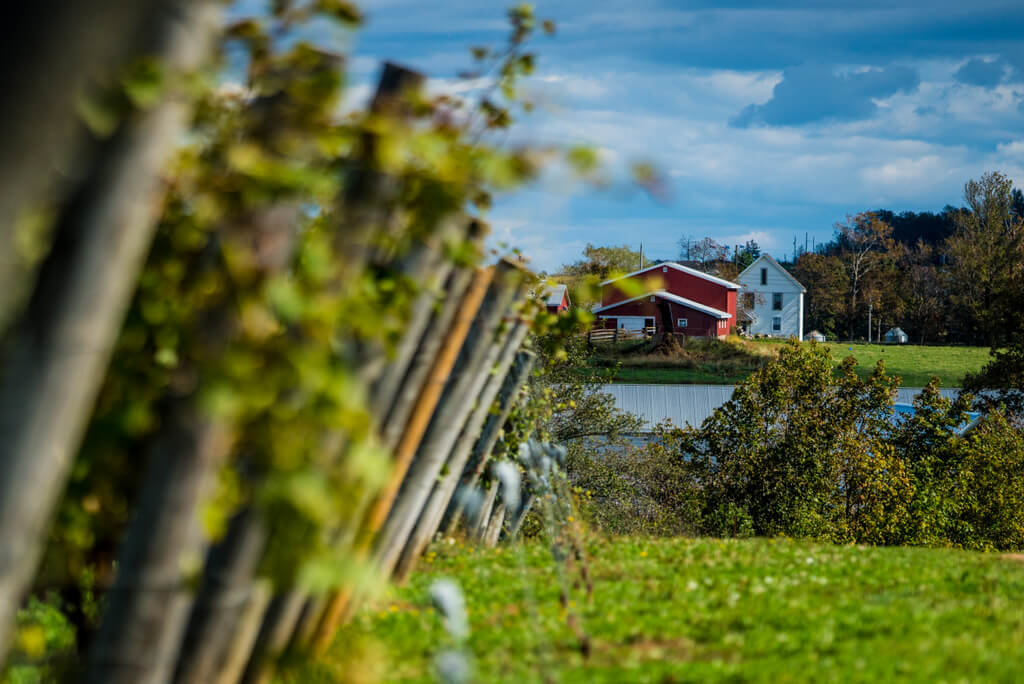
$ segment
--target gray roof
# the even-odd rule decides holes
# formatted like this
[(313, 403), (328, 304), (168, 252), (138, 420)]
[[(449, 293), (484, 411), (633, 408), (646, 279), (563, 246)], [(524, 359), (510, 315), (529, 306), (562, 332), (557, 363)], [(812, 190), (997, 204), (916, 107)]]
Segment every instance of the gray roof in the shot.
[(547, 306), (559, 306), (562, 302), (563, 298), (566, 294), (567, 290), (567, 286), (563, 284), (554, 284), (548, 289), (545, 294)]
[[(732, 397), (734, 387), (730, 385), (666, 384), (635, 384), (613, 383), (599, 386), (598, 390), (613, 396), (617, 408), (635, 414), (646, 423), (640, 431), (648, 431), (661, 421), (669, 419), (679, 428), (688, 424), (698, 426), (718, 408)], [(921, 387), (901, 387), (897, 389), (896, 403), (910, 404), (921, 391)], [(959, 392), (959, 388), (940, 388), (939, 393), (947, 399), (954, 399)]]

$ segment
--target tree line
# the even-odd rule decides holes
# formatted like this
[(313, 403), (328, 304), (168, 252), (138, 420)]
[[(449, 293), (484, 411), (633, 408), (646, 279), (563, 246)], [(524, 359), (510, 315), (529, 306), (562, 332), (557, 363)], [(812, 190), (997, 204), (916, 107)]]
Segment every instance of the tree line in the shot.
[[(894, 212), (882, 209), (855, 214), (836, 224), (834, 238), (809, 250), (798, 250), (783, 266), (806, 287), (804, 330), (817, 329), (831, 339), (880, 340), (889, 328), (899, 326), (917, 343), (966, 344), (999, 347), (1015, 339), (1024, 291), (1024, 194), (1001, 172), (992, 172), (964, 184), (964, 207), (947, 206), (939, 213)], [(676, 261), (732, 281), (763, 252), (755, 240), (730, 247), (711, 238), (681, 237)], [(603, 279), (665, 260), (645, 256), (629, 246), (599, 246), (587, 244), (580, 260), (563, 265), (554, 278), (577, 285), (587, 278)]]
[[(887, 327), (900, 326), (917, 343), (956, 343), (998, 347), (1013, 339), (1024, 286), (1024, 197), (1007, 176), (995, 171), (964, 184), (964, 208), (947, 207), (939, 214), (893, 214), (887, 211), (862, 212), (836, 225), (835, 238), (814, 251), (801, 254), (786, 266), (806, 288), (805, 329), (817, 328), (827, 336), (878, 340)], [(867, 327), (869, 309), (873, 325), (870, 331)]]

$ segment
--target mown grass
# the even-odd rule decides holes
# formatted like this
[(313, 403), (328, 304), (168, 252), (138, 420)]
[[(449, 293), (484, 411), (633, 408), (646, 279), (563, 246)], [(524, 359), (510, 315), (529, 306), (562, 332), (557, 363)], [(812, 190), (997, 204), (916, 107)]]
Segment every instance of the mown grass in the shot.
[(452, 644), (428, 598), (428, 586), (440, 576), (457, 580), (465, 593), (471, 627), (468, 643), (477, 682), (528, 682), (883, 681), (1016, 681), (1024, 670), (1024, 563), (999, 556), (950, 550), (833, 546), (786, 540), (625, 539), (588, 541), (590, 566), (595, 582), (592, 602), (576, 589), (571, 607), (590, 641), (590, 656), (584, 656), (557, 598), (561, 580), (547, 548), (539, 543), (488, 551), (442, 546), (408, 585), (360, 613), (340, 636), (327, 662), (347, 678), (376, 661), (373, 677), (388, 682), (433, 682), (433, 657)]
[[(909, 345), (873, 345), (854, 343), (824, 343), (830, 350), (837, 365), (842, 359), (852, 355), (858, 361), (857, 372), (863, 376), (870, 375), (879, 359), (884, 359), (888, 374), (901, 376), (903, 386), (920, 387), (928, 383), (933, 375), (938, 377), (943, 387), (960, 387), (966, 373), (977, 372), (989, 359), (989, 350), (984, 347), (929, 346)], [(598, 350), (593, 361), (594, 367), (606, 367), (616, 360), (623, 362), (614, 375), (614, 382), (628, 383), (681, 384), (734, 384), (744, 379), (757, 369), (764, 358), (784, 342), (775, 340), (741, 342), (755, 352), (760, 349), (761, 354), (739, 355), (730, 349), (728, 358), (716, 359), (714, 355), (705, 353), (702, 358), (677, 360), (671, 358), (642, 356), (635, 352), (615, 355), (609, 355)]]
[(858, 373), (871, 374), (879, 359), (884, 359), (887, 373), (901, 376), (904, 386), (918, 387), (926, 385), (932, 376), (937, 376), (944, 387), (959, 387), (967, 373), (977, 372), (989, 359), (989, 349), (984, 347), (893, 345), (826, 343), (830, 348), (834, 358), (839, 359), (852, 355), (858, 361)]

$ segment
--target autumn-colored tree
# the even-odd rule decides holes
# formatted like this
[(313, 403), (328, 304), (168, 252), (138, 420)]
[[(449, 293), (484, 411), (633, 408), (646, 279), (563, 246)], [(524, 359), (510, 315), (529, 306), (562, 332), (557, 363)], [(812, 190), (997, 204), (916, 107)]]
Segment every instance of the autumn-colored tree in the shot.
[(628, 245), (616, 246), (598, 246), (588, 243), (584, 249), (584, 258), (564, 267), (561, 273), (574, 276), (597, 276), (603, 279), (617, 273), (627, 273), (639, 268), (641, 257), (639, 251), (632, 250)]
[(914, 339), (920, 343), (933, 342), (942, 339), (946, 332), (945, 328), (948, 298), (936, 260), (936, 247), (919, 240), (916, 245), (909, 247), (901, 245), (899, 249), (898, 265), (900, 274), (900, 281), (897, 286), (899, 295), (903, 300), (906, 319), (906, 329), (914, 332)]
[(852, 216), (848, 216), (845, 223), (837, 224), (838, 240), (841, 247), (839, 257), (846, 271), (849, 282), (847, 296), (848, 331), (851, 338), (855, 335), (857, 317), (864, 300), (864, 290), (870, 285), (868, 278), (877, 272), (891, 257), (890, 253), (894, 246), (891, 227), (871, 212), (863, 212)]
[(995, 346), (1013, 340), (1016, 332), (1013, 320), (1020, 321), (1020, 299), (1024, 265), (1024, 219), (1015, 213), (1012, 180), (999, 172), (992, 172), (964, 184), (964, 199), (967, 207), (954, 214), (955, 232), (945, 243), (949, 262), (947, 274), (952, 303), (959, 316), (965, 341), (981, 342)]
[(849, 289), (849, 277), (841, 260), (837, 257), (811, 252), (800, 255), (793, 267), (793, 276), (807, 287), (805, 299), (805, 328), (818, 330), (827, 335), (834, 334), (841, 328), (845, 319), (843, 315), (846, 293)]

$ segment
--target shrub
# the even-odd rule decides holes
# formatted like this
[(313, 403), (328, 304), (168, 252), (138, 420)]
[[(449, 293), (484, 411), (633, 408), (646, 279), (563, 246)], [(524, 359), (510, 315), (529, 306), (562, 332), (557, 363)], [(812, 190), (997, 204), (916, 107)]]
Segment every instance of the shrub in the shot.
[(978, 421), (966, 434), (972, 397), (964, 394), (954, 401), (942, 397), (934, 379), (916, 399), (913, 414), (895, 415), (893, 401), (898, 380), (886, 375), (881, 361), (868, 379), (857, 379), (852, 358), (846, 359), (834, 375), (828, 348), (789, 343), (779, 357), (738, 386), (733, 397), (699, 427), (680, 434), (682, 473), (693, 479), (679, 488), (697, 498), (701, 533), (725, 536), (778, 535), (819, 538), (841, 543), (948, 545), (974, 549), (1024, 549), (1024, 438), (1005, 416), (998, 412)]
[(573, 445), (569, 450), (568, 471), (571, 482), (583, 495), (579, 501), (581, 514), (588, 523), (608, 534), (665, 536), (697, 533), (699, 529), (699, 510), (696, 480), (688, 463), (679, 458), (678, 446), (679, 430), (660, 429), (645, 443), (621, 439)]

